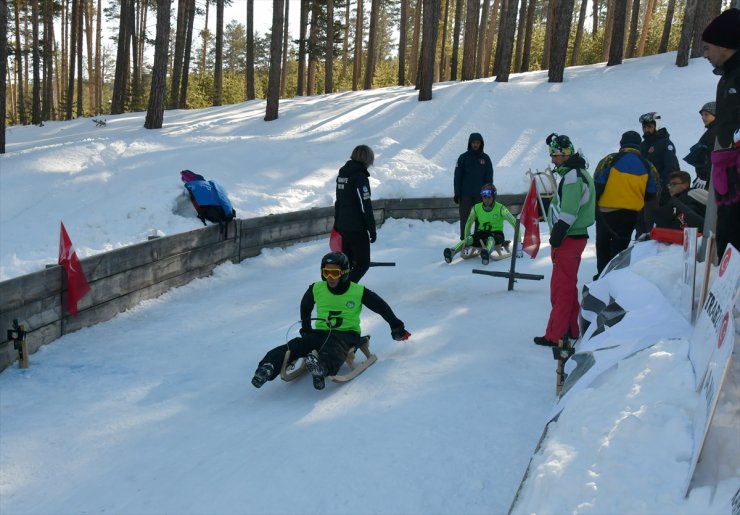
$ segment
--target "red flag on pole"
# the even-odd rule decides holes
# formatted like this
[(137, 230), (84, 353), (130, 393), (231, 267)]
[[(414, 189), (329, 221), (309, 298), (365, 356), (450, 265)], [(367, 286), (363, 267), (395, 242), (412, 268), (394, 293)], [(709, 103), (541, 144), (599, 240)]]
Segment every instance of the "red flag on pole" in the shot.
[(90, 288), (80, 264), (80, 263), (64, 225), (61, 222), (60, 240), (58, 264), (64, 266), (67, 277), (67, 286), (68, 292), (67, 311), (75, 317), (78, 312), (77, 307), (78, 301), (84, 297), (90, 290)]
[(335, 227), (332, 227), (329, 244), (330, 250), (333, 252), (342, 252), (343, 247), (342, 244), (342, 238), (341, 234), (337, 231)]
[(521, 224), (524, 228), (524, 234), (522, 246), (523, 251), (529, 255), (534, 259), (539, 251), (540, 244), (538, 199), (535, 181), (533, 178), (520, 215), (520, 220)]

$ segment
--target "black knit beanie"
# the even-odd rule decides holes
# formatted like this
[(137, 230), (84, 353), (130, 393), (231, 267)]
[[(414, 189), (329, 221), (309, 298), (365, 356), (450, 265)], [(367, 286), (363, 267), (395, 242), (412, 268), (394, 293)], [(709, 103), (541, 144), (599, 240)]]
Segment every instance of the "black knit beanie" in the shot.
[(620, 142), (620, 148), (629, 147), (640, 149), (641, 137), (636, 131), (626, 131), (622, 136)]
[(711, 44), (730, 49), (740, 49), (740, 10), (736, 8), (731, 8), (726, 10), (712, 20), (703, 31), (702, 40)]

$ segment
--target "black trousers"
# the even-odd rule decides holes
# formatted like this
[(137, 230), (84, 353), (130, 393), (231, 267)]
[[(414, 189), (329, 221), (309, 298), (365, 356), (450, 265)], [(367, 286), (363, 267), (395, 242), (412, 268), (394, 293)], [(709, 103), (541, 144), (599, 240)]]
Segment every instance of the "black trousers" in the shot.
[(471, 210), (474, 205), (482, 201), (482, 198), (479, 196), (461, 196), (458, 207), (459, 208), (460, 226), (460, 238), (461, 240), (465, 238), (465, 226)]
[(285, 344), (276, 347), (267, 352), (259, 364), (271, 363), (273, 367), (273, 374), (268, 380), (272, 380), (278, 376), (282, 367), (286, 352), (290, 350), (290, 361), (305, 357), (314, 350), (318, 351), (320, 361), (326, 368), (329, 375), (336, 375), (344, 362), (351, 347), (360, 345), (361, 339), (360, 334), (350, 331), (327, 331), (313, 330), (300, 337), (294, 338)]
[(367, 231), (341, 232), (342, 238), (342, 252), (348, 257), (351, 267), (351, 271), (349, 277), (352, 282), (359, 283), (361, 279), (369, 269), (370, 259), (370, 243), (369, 236)]
[(635, 229), (638, 218), (638, 212), (630, 210), (623, 209), (619, 210), (606, 212), (597, 210), (596, 225), (596, 244), (597, 270), (599, 275), (615, 255), (628, 247), (631, 240), (632, 233)]

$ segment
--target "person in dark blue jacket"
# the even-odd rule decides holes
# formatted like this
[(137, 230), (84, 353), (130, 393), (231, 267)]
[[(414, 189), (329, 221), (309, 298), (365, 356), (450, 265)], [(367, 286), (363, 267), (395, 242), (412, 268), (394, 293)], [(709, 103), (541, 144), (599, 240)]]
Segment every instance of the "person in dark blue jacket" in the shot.
[(460, 231), (460, 240), (465, 239), (465, 225), (472, 207), (477, 203), (483, 202), (480, 193), (483, 185), (493, 183), (493, 169), (491, 159), (484, 151), (484, 142), (480, 133), (472, 133), (469, 137), (467, 151), (458, 157), (454, 174), (454, 201), (459, 207)]
[(350, 281), (358, 283), (370, 267), (370, 244), (375, 242), (377, 237), (376, 224), (372, 207), (368, 168), (374, 164), (374, 152), (368, 145), (358, 145), (353, 151), (350, 158), (339, 171), (336, 181), (336, 194), (334, 227), (340, 234), (342, 238), (342, 252), (348, 257), (351, 264)]
[(680, 169), (674, 144), (670, 140), (668, 130), (664, 127), (657, 127), (661, 117), (657, 112), (649, 112), (640, 116), (638, 121), (642, 124), (643, 138), (640, 147), (641, 156), (650, 161), (655, 167), (660, 177), (660, 184), (658, 188), (658, 193), (654, 198), (647, 201), (642, 213), (638, 218), (636, 229), (638, 236), (649, 232), (654, 225), (655, 217), (658, 207), (666, 202), (670, 196), (668, 188), (669, 177), (671, 173)]

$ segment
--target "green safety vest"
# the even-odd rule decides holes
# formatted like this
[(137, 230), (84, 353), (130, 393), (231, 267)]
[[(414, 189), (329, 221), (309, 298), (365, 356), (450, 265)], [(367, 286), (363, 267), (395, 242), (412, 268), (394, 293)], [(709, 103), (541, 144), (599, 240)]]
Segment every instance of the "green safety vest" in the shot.
[(320, 281), (313, 284), (312, 288), (317, 314), (316, 329), (325, 330), (353, 331), (361, 335), (360, 320), (360, 313), (362, 309), (362, 299), (365, 287), (353, 282), (345, 293), (338, 295), (331, 292), (326, 281)]

